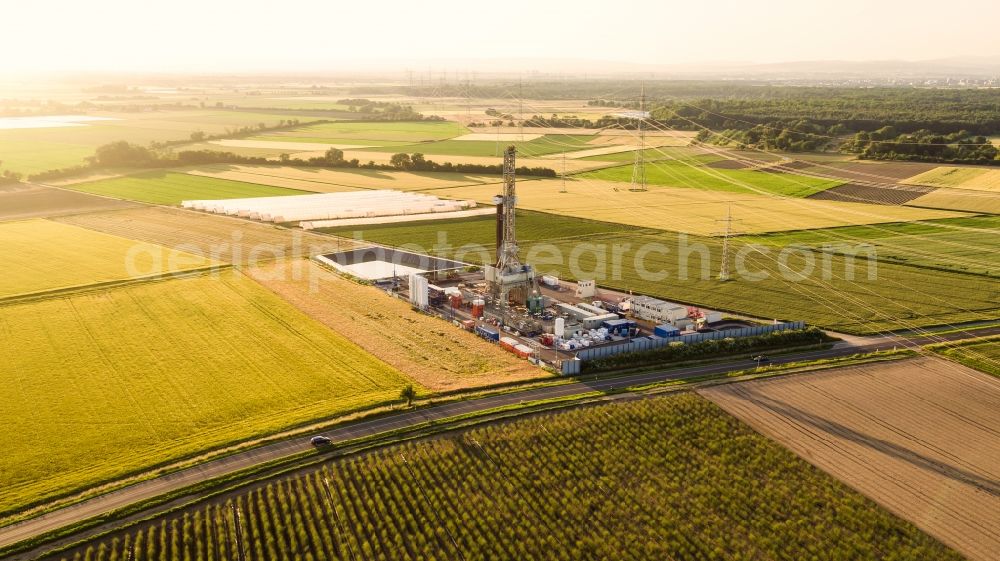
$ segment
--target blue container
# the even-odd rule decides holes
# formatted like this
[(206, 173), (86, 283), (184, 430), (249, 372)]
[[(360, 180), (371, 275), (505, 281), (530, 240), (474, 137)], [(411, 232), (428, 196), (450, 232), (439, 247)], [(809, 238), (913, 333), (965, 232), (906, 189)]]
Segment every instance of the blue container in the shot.
[(495, 342), (499, 342), (500, 336), (498, 331), (494, 329), (484, 326), (480, 325), (475, 328), (476, 334), (485, 339)]
[(618, 335), (627, 335), (631, 329), (636, 327), (636, 322), (626, 319), (618, 319), (614, 320), (609, 320), (602, 322), (602, 327), (608, 329), (610, 333)]
[(679, 336), (680, 330), (676, 327), (668, 324), (665, 324), (654, 327), (654, 335), (665, 338)]

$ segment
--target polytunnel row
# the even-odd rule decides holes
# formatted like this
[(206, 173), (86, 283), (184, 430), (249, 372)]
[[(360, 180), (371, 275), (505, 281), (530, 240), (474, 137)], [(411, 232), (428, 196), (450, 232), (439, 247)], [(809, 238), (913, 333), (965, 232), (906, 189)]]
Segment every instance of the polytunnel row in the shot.
[(191, 200), (181, 202), (184, 208), (253, 219), (267, 222), (280, 223), (314, 220), (328, 220), (448, 212), (452, 212), (474, 207), (476, 202), (467, 200), (448, 200), (420, 193), (412, 193), (389, 190), (370, 190), (366, 191), (217, 200)]

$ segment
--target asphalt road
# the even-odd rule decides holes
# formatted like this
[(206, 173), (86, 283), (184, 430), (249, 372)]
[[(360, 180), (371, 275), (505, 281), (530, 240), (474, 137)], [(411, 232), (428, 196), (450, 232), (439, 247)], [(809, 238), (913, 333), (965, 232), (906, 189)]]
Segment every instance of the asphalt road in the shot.
[[(131, 485), (19, 523), (0, 528), (0, 548), (70, 524), (201, 482), (311, 449), (307, 437), (299, 437), (269, 444)], [(395, 413), (365, 421), (348, 423), (321, 433), (336, 443), (464, 414), (485, 411), (503, 406), (634, 386), (748, 369), (757, 365), (753, 360), (740, 360), (671, 370), (647, 372), (590, 381), (580, 377), (577, 382), (516, 391)], [(970, 333), (962, 332), (929, 337), (911, 337), (893, 336), (864, 338), (871, 343), (860, 344), (861, 338), (853, 338), (852, 343), (840, 343), (833, 348), (778, 356), (772, 359), (771, 364), (839, 357), (859, 353), (970, 338)], [(1000, 326), (976, 331), (975, 337), (1000, 334)]]

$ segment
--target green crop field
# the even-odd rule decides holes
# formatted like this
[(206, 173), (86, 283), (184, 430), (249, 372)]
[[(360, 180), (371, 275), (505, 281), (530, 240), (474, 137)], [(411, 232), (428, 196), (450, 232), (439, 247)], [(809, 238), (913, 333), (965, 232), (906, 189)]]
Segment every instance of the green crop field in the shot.
[[(537, 213), (519, 213), (518, 228), (522, 259), (535, 264), (540, 271), (568, 278), (597, 278), (599, 285), (766, 318), (802, 320), (833, 329), (858, 333), (1000, 318), (1000, 295), (994, 278), (926, 269), (890, 262), (876, 262), (873, 269), (865, 259), (791, 249), (782, 257), (783, 248), (732, 242), (734, 280), (723, 283), (716, 279), (721, 267), (722, 240), (655, 230), (629, 228)], [(356, 231), (366, 240), (393, 245), (409, 244), (440, 254), (477, 262), (488, 260), (494, 248), (494, 223), (487, 217), (465, 222), (437, 221), (419, 225), (387, 225), (379, 227), (348, 227), (336, 232), (347, 236)], [(747, 274), (735, 274), (739, 268)]]
[[(367, 239), (390, 245), (413, 243), (429, 248), (428, 242), (438, 242), (437, 232), (442, 232), (452, 245), (471, 244), (487, 247), (492, 243), (495, 232), (495, 216), (487, 215), (477, 217), (391, 223), (379, 225), (349, 226), (338, 228), (322, 228), (317, 231), (350, 237), (354, 231), (362, 231)], [(545, 241), (554, 241), (606, 234), (635, 231), (631, 226), (525, 211), (517, 211), (516, 224), (519, 243)]]
[(878, 225), (868, 225), (768, 234), (742, 238), (746, 241), (782, 246), (794, 245), (842, 253), (857, 250), (861, 244), (871, 244), (875, 254), (882, 261), (957, 270), (1000, 277), (1000, 253), (996, 249), (995, 237), (1000, 230), (1000, 216), (979, 216), (977, 217), (944, 219), (909, 223), (894, 223)]
[(5, 272), (0, 277), (0, 298), (123, 280), (138, 277), (178, 272), (212, 265), (208, 259), (150, 243), (141, 242), (61, 223), (40, 219), (0, 223), (0, 245), (4, 259)]
[(200, 559), (357, 559), (387, 561), (439, 559), (518, 560), (817, 559), (959, 560), (963, 558), (926, 534), (694, 394), (686, 394), (572, 410), (408, 444), (342, 460), (277, 481), (256, 485), (224, 501), (200, 505), (81, 547), (63, 559), (77, 561)]
[[(844, 182), (774, 172), (720, 169), (705, 167), (701, 162), (685, 160), (666, 160), (651, 162), (646, 166), (647, 180), (650, 185), (662, 185), (674, 187), (684, 187), (742, 193), (769, 193), (784, 196), (805, 197), (838, 185)], [(576, 175), (579, 178), (630, 183), (632, 176), (632, 166), (628, 165), (601, 169)]]
[[(510, 145), (517, 146), (518, 156), (524, 158), (533, 158), (539, 156), (595, 148), (586, 142), (594, 137), (586, 135), (546, 135), (533, 140), (520, 142), (502, 141), (498, 144), (492, 141), (470, 140), (446, 140), (417, 144), (393, 146), (391, 151), (411, 153), (418, 152), (427, 155), (440, 156), (444, 155), (467, 156), (496, 156), (501, 159), (504, 148)], [(370, 148), (363, 151), (387, 151), (383, 148)], [(554, 167), (558, 160), (553, 160)]]
[(315, 118), (302, 116), (240, 111), (204, 110), (184, 110), (123, 113), (98, 112), (93, 116), (110, 117), (116, 120), (86, 122), (80, 126), (0, 130), (0, 157), (4, 168), (28, 174), (59, 168), (81, 165), (86, 157), (92, 156), (98, 146), (115, 141), (124, 140), (143, 145), (153, 142), (187, 140), (194, 131), (201, 131), (212, 135), (223, 134), (232, 129), (263, 123), (268, 126), (276, 126), (279, 121), (288, 119), (309, 120)]
[(345, 121), (309, 126), (287, 131), (270, 133), (254, 137), (255, 140), (285, 141), (300, 142), (358, 144), (395, 145), (448, 139), (465, 133), (466, 129), (457, 123), (449, 121), (429, 121), (413, 122), (379, 121), (363, 122)]
[[(696, 148), (666, 146), (657, 148), (648, 148), (643, 151), (643, 157), (647, 163), (657, 161), (674, 159), (683, 157), (686, 161), (705, 163), (715, 162), (724, 159), (719, 156), (705, 154)], [(635, 159), (636, 150), (626, 151), (580, 158), (587, 161), (610, 162), (633, 163)]]
[(203, 450), (397, 398), (407, 380), (404, 375), (302, 313), (263, 287), (229, 270), (216, 276), (177, 279), (0, 307), (4, 344), (0, 346), (0, 359), (7, 374), (0, 382), (0, 420), (5, 428), (0, 435), (1, 513)]
[(193, 175), (177, 172), (156, 170), (125, 177), (114, 178), (70, 185), (68, 188), (93, 194), (156, 204), (178, 205), (184, 200), (245, 198), (308, 194), (308, 192), (295, 189)]
[(989, 374), (1000, 377), (1000, 338), (995, 338), (945, 345), (939, 345), (932, 347), (934, 351), (968, 366)]

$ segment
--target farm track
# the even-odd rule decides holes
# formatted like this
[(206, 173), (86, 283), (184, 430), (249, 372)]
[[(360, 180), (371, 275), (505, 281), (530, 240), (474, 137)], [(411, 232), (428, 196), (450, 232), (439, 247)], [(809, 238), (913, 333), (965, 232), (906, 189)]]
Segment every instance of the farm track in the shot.
[[(432, 421), (535, 401), (562, 398), (674, 380), (680, 380), (749, 369), (756, 364), (748, 360), (736, 360), (719, 363), (671, 370), (637, 373), (588, 381), (584, 380), (475, 398), (343, 424), (321, 433), (338, 442), (374, 435)], [(261, 464), (278, 460), (308, 451), (311, 446), (300, 437), (278, 441), (127, 486), (36, 517), (26, 521), (0, 528), (0, 548), (116, 509)], [(969, 333), (950, 333), (933, 338), (896, 336), (872, 338), (852, 338), (855, 344), (843, 343), (830, 349), (796, 353), (775, 357), (774, 364), (850, 356), (855, 354), (971, 337)], [(1000, 333), (1000, 328), (992, 327), (975, 332), (975, 337)], [(31, 552), (11, 559), (32, 559)]]

